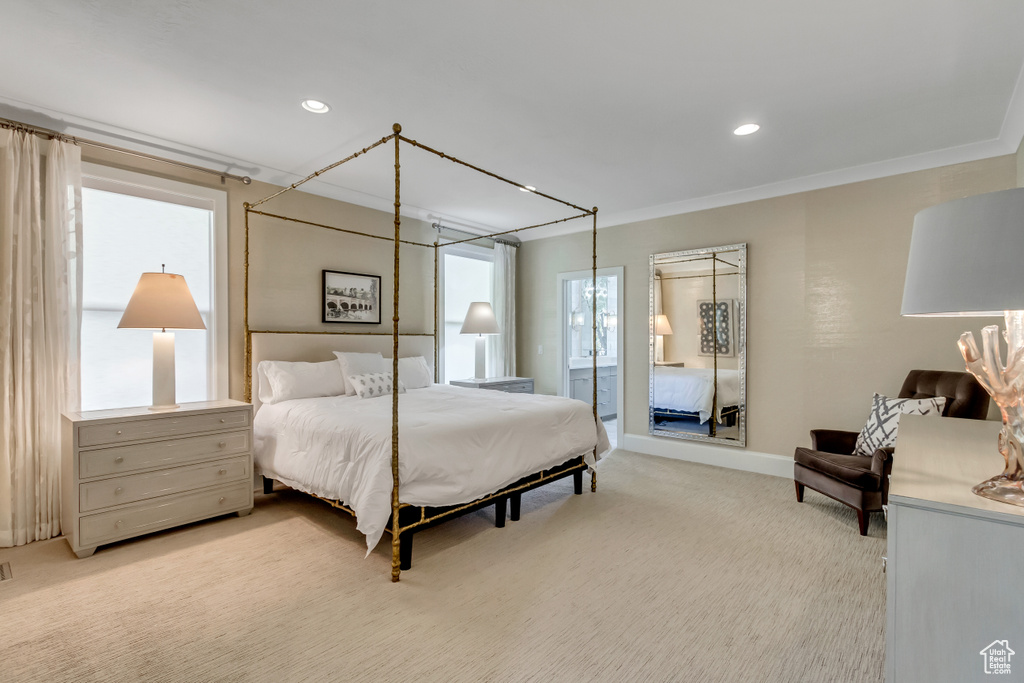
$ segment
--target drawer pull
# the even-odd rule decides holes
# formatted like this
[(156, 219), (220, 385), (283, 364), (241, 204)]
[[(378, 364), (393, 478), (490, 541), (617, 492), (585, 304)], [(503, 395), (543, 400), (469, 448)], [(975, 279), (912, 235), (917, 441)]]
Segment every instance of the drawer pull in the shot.
[(226, 498), (225, 497), (221, 497), (218, 502), (219, 504), (223, 504), (226, 500)]
[(223, 469), (223, 468), (218, 471), (219, 476), (220, 475), (224, 475), (228, 473), (227, 469)]
[(227, 444), (223, 441), (222, 441), (218, 443), (219, 448), (225, 448)]
[(117, 430), (116, 433), (116, 435), (122, 435), (122, 430)]
[(114, 525), (115, 530), (116, 529), (120, 529), (122, 526), (122, 520), (117, 520)]
[(221, 423), (225, 423), (226, 421), (226, 419), (225, 418), (221, 418), (220, 421)]
[(119, 486), (115, 488), (114, 493), (116, 495), (120, 495), (122, 492), (123, 494), (123, 488)]
[(121, 456), (119, 456), (114, 459), (115, 464), (121, 464), (124, 462), (124, 458)]

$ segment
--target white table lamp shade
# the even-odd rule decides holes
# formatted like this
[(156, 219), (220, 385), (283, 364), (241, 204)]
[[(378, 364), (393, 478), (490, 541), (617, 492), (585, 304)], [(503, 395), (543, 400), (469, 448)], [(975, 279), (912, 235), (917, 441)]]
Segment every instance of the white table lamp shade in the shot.
[(478, 335), (475, 346), (475, 379), (486, 379), (486, 341), (483, 335), (491, 335), (500, 333), (493, 310), (489, 302), (472, 302), (469, 307), (460, 334), (474, 334)]
[(472, 302), (470, 305), (462, 327), (459, 334), (498, 334), (500, 333), (493, 310), (489, 302)]
[(655, 335), (672, 335), (673, 333), (671, 326), (666, 315), (660, 314), (656, 316), (655, 327)]
[(174, 333), (165, 331), (171, 329), (207, 329), (183, 276), (176, 273), (143, 273), (119, 323), (117, 328), (144, 329), (154, 329), (153, 348), (153, 410), (178, 408), (175, 400), (175, 370)]
[(152, 272), (142, 274), (117, 328), (156, 329), (207, 329), (183, 276), (177, 274)]
[(1024, 188), (1015, 188), (951, 201), (922, 210), (915, 217), (909, 254), (901, 314), (915, 316), (1002, 316), (1006, 310), (1024, 310)]

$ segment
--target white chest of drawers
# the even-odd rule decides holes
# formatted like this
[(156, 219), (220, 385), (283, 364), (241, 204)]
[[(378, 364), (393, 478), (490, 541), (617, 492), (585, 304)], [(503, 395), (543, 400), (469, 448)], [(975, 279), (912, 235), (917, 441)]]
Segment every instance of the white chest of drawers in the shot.
[(252, 406), (235, 400), (183, 403), (177, 410), (151, 411), (146, 407), (73, 413), (62, 416), (62, 528), (77, 557), (88, 557), (101, 545), (228, 513), (248, 514), (253, 506)]

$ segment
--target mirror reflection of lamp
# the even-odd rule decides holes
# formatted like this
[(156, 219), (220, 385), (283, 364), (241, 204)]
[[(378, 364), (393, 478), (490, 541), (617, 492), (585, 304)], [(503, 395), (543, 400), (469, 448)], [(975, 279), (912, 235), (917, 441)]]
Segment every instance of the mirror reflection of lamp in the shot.
[(655, 320), (655, 362), (664, 362), (664, 335), (672, 335), (673, 331), (666, 315), (658, 314)]

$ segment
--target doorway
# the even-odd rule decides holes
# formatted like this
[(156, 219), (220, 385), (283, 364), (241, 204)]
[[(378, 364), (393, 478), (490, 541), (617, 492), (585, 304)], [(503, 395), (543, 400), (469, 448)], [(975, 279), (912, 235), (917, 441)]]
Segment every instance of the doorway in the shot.
[[(559, 351), (560, 395), (578, 399), (592, 406), (594, 401), (593, 368), (595, 355), (597, 359), (597, 400), (598, 416), (604, 423), (614, 449), (622, 441), (624, 416), (623, 393), (623, 332), (621, 322), (623, 318), (623, 267), (598, 269), (596, 281), (591, 271), (577, 271), (558, 274), (559, 327), (560, 335)], [(596, 341), (593, 332), (595, 299), (597, 304), (596, 319)]]

